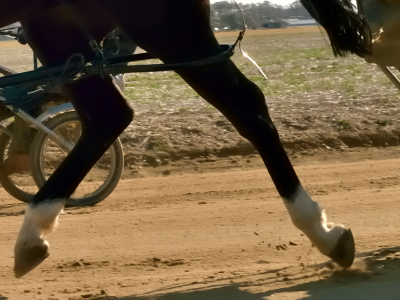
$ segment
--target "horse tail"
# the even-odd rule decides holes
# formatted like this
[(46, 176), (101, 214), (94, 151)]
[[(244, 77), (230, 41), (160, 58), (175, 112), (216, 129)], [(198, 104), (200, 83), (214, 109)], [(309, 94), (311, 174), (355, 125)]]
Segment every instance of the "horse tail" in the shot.
[(358, 8), (358, 12), (350, 0), (301, 0), (302, 4), (316, 21), (326, 30), (330, 40), (332, 49), (335, 56), (344, 56), (349, 52), (357, 55), (363, 57), (368, 54), (371, 54), (372, 42), (372, 35), (369, 27), (366, 21), (365, 21), (360, 0), (357, 0)]

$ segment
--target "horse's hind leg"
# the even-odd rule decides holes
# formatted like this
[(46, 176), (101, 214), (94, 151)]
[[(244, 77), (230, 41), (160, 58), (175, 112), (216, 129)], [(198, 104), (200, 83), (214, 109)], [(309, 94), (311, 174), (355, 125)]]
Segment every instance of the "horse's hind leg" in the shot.
[[(350, 231), (339, 225), (328, 224), (324, 212), (317, 203), (312, 200), (301, 184), (282, 146), (277, 132), (269, 115), (264, 96), (259, 88), (245, 77), (230, 60), (210, 66), (179, 71), (179, 75), (205, 99), (222, 112), (232, 123), (243, 137), (248, 139), (258, 150), (286, 207), (295, 226), (304, 232), (321, 253), (328, 256), (342, 266), (347, 267), (352, 264), (354, 257), (354, 242)], [(131, 0), (116, 0), (112, 2), (104, 0), (92, 0), (101, 6), (114, 17), (119, 26), (123, 28), (140, 47), (154, 54), (165, 62), (180, 62), (201, 59), (220, 53), (221, 50), (209, 26), (207, 0), (147, 0), (139, 7), (131, 7)]]
[(186, 70), (178, 73), (201, 95), (222, 112), (232, 123), (243, 137), (247, 138), (256, 148), (261, 156), (288, 211), (294, 225), (305, 233), (321, 253), (328, 256), (342, 266), (349, 267), (353, 262), (355, 250), (353, 238), (350, 231), (340, 225), (328, 224), (325, 213), (316, 202), (312, 200), (301, 184), (282, 146), (276, 129), (269, 115), (263, 94), (257, 86), (244, 77), (231, 61), (208, 68), (200, 69), (194, 71)]
[[(73, 192), (87, 173), (131, 121), (134, 113), (109, 76), (102, 80), (99, 76), (91, 76), (64, 87), (80, 118), (82, 126), (82, 134), (79, 141), (71, 152), (35, 196), (31, 203), (27, 207), (24, 221), (15, 246), (15, 265), (14, 269), (16, 277), (20, 277), (27, 273), (43, 261), (48, 255), (48, 244), (44, 237), (53, 231), (66, 200)], [(92, 60), (94, 55), (91, 48), (82, 32), (74, 24), (70, 24), (55, 11), (22, 23), (27, 34), (28, 42), (44, 65), (64, 63), (71, 54), (77, 52), (83, 54), (88, 61)], [(101, 32), (98, 36), (104, 36), (106, 32)]]

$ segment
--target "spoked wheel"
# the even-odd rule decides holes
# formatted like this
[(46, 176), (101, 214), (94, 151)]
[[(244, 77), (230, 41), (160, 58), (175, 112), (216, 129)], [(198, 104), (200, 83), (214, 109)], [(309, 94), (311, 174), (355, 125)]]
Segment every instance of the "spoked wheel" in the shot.
[[(31, 170), (26, 172), (15, 173), (8, 176), (0, 172), (0, 182), (2, 186), (10, 195), (19, 200), (28, 203), (37, 192), (38, 188), (34, 181), (32, 177)], [(0, 163), (6, 160), (9, 155), (9, 150), (12, 138), (4, 132), (0, 133)], [(13, 132), (13, 122), (6, 128), (11, 132)]]
[[(124, 158), (121, 142), (117, 139), (86, 176), (66, 204), (66, 206), (85, 206), (94, 205), (105, 199), (114, 190), (120, 179), (123, 170)], [(38, 132), (35, 137), (31, 149), (31, 155), (32, 176), (37, 185), (41, 187), (69, 153), (62, 149), (43, 132)], [(79, 139), (81, 134), (81, 125), (76, 112), (68, 112), (59, 115), (48, 121), (45, 125), (54, 132), (61, 136), (69, 142), (75, 145)]]

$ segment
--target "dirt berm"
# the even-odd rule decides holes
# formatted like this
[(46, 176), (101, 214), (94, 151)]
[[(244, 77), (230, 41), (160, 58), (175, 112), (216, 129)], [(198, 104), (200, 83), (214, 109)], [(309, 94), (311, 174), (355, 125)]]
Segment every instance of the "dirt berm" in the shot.
[[(306, 95), (300, 106), (287, 101), (282, 105), (282, 99), (267, 99), (271, 115), (280, 134), (282, 142), (289, 155), (302, 154), (312, 154), (322, 149), (345, 149), (355, 147), (378, 147), (395, 146), (400, 144), (400, 126), (399, 117), (400, 100), (383, 101), (379, 99), (359, 99), (342, 101), (338, 100), (332, 101)], [(136, 110), (135, 120), (121, 136), (125, 149), (126, 165), (131, 166), (139, 165), (150, 166), (164, 165), (183, 158), (218, 157), (225, 157), (233, 155), (250, 155), (257, 152), (248, 141), (241, 137), (230, 123), (217, 111), (204, 106), (192, 110), (176, 108), (157, 112)]]

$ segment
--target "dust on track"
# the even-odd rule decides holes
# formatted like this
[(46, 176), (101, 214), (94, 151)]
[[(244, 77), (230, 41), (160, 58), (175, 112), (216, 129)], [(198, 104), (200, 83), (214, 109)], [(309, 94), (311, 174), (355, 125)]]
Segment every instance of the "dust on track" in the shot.
[[(397, 281), (400, 274), (400, 242), (398, 210), (400, 151), (399, 146), (381, 150), (381, 156), (363, 156), (363, 150), (353, 153), (336, 153), (297, 161), (297, 172), (310, 193), (326, 208), (329, 220), (343, 223), (351, 228), (356, 240), (357, 260), (350, 270), (342, 270), (321, 255), (299, 231), (294, 228), (266, 171), (260, 167), (258, 158), (250, 157), (241, 164), (232, 164), (231, 168), (219, 167), (218, 162), (210, 162), (212, 172), (186, 173), (184, 168), (167, 176), (137, 178), (122, 180), (111, 197), (95, 207), (67, 210), (61, 218), (60, 227), (50, 239), (51, 255), (42, 265), (22, 279), (17, 280), (12, 277), (13, 247), (16, 235), (22, 220), (23, 206), (2, 191), (0, 205), (1, 220), (0, 299), (246, 299), (378, 299), (378, 295), (389, 295), (384, 299), (394, 299), (399, 293)], [(360, 161), (354, 160), (357, 155), (368, 159)], [(383, 160), (385, 151), (390, 154)]]

